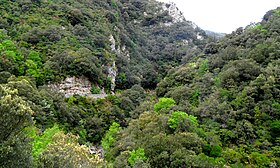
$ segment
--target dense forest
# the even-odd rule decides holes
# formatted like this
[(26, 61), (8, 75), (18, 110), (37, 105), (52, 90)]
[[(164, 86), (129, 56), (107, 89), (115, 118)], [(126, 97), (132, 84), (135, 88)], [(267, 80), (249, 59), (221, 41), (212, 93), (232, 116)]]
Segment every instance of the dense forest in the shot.
[[(192, 22), (187, 20), (173, 3), (166, 4), (152, 0), (24, 0), (16, 1), (0, 0), (0, 167), (7, 168), (41, 168), (76, 168), (80, 167), (153, 168), (216, 168), (220, 167), (247, 168), (280, 168), (280, 7), (267, 12), (260, 23), (251, 24), (244, 28), (238, 28), (230, 34), (219, 34), (201, 29)], [(91, 95), (82, 95), (75, 92), (69, 96), (53, 87), (70, 84), (66, 82), (73, 77), (82, 79), (88, 79)], [(96, 98), (99, 93), (105, 94), (104, 98)], [(80, 85), (74, 87), (81, 91)]]

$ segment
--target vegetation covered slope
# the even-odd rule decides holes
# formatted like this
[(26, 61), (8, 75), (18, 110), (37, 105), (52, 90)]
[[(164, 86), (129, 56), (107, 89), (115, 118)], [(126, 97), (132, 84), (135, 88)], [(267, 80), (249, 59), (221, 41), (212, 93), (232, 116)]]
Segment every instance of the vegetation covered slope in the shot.
[[(0, 51), (0, 167), (122, 167), (195, 167), (199, 168), (220, 167), (268, 167), (275, 168), (280, 166), (280, 107), (279, 88), (280, 14), (279, 9), (268, 11), (261, 23), (250, 25), (244, 29), (240, 28), (216, 42), (208, 42), (204, 32), (189, 22), (171, 15), (170, 11), (173, 5), (164, 5), (152, 0), (86, 1), (9, 1), (1, 0), (0, 5), (1, 10)], [(118, 71), (117, 88), (126, 89), (119, 94), (96, 100), (89, 97), (75, 95), (67, 98), (40, 85), (60, 80), (67, 76), (87, 76), (93, 82), (108, 89), (111, 81), (108, 77), (108, 67), (113, 66), (115, 61)], [(143, 90), (156, 87), (155, 93)], [(96, 149), (102, 146), (100, 154)]]
[[(145, 98), (145, 90), (138, 85), (130, 87), (135, 84), (140, 84), (147, 88), (153, 88), (163, 75), (172, 67), (180, 64), (182, 58), (186, 56), (186, 50), (200, 51), (203, 47), (205, 36), (204, 32), (190, 22), (183, 20), (177, 21), (168, 13), (169, 6), (153, 1), (97, 1), (35, 1), (31, 0), (17, 1), (10, 1), (2, 0), (0, 4), (1, 11), (0, 22), (0, 85), (1, 89), (0, 100), (1, 123), (0, 154), (0, 167), (95, 167), (104, 164), (101, 156), (91, 155), (87, 150), (90, 145), (99, 144), (106, 131), (115, 121), (123, 127), (128, 125), (131, 117), (138, 118), (139, 112), (132, 112), (142, 102), (150, 97)], [(108, 76), (108, 67), (112, 67), (116, 63), (117, 67), (117, 88), (132, 88), (123, 92), (121, 96), (110, 96), (104, 99), (96, 100), (89, 98), (77, 96), (73, 96), (66, 99), (61, 95), (41, 86), (50, 82), (58, 82), (67, 76), (86, 76), (94, 83), (110, 91), (111, 80)], [(87, 148), (79, 144), (87, 144)]]
[[(227, 35), (217, 43), (209, 43), (202, 54), (192, 61), (186, 64), (172, 70), (158, 85), (156, 92), (159, 97), (171, 97), (178, 103), (173, 107), (175, 112), (176, 110), (185, 111), (187, 114), (196, 116), (201, 127), (207, 132), (211, 132), (211, 137), (203, 135), (201, 138), (206, 138), (210, 144), (218, 144), (223, 150), (214, 158), (223, 160), (224, 164), (241, 167), (246, 165), (249, 167), (279, 167), (279, 140), (280, 136), (279, 127), (279, 93), (280, 89), (279, 80), (279, 73), (280, 59), (279, 51), (280, 47), (279, 38), (279, 19), (280, 21), (279, 9), (267, 12), (262, 22), (248, 26), (244, 29), (240, 28), (231, 34)], [(211, 156), (211, 152), (216, 149), (209, 148), (207, 145), (204, 154)], [(171, 109), (169, 113), (174, 114)]]
[[(30, 0), (16, 1), (7, 1), (3, 0), (0, 2), (1, 8), (0, 29), (8, 35), (9, 39), (22, 54), (13, 59), (12, 53), (1, 59), (1, 71), (8, 71), (13, 74), (18, 75), (27, 75), (36, 78), (37, 85), (45, 84), (50, 81), (59, 81), (67, 76), (79, 76), (83, 75), (89, 78), (93, 82), (105, 88), (110, 89), (111, 80), (108, 75), (108, 67), (112, 67), (116, 61), (118, 75), (116, 80), (117, 88), (126, 89), (135, 84), (140, 84), (147, 88), (154, 88), (164, 74), (173, 66), (179, 65), (187, 50), (197, 46), (203, 48), (204, 40), (197, 39), (197, 36), (206, 37), (204, 32), (190, 22), (185, 20), (175, 21), (169, 13), (169, 6), (155, 1), (144, 1), (134, 0), (130, 1), (122, 0), (111, 0), (103, 1), (99, 0), (89, 1), (60, 0), (52, 1), (47, 1), (43, 0), (37, 1)], [(188, 41), (188, 46), (184, 42)]]

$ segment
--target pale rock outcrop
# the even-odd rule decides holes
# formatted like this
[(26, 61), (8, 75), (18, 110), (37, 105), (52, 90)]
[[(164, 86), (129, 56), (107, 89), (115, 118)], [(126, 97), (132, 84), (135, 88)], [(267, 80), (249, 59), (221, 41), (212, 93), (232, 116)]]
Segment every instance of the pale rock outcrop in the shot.
[(114, 37), (112, 36), (114, 35), (110, 35), (109, 40), (111, 44), (111, 50), (115, 52), (116, 50), (116, 42)]
[(94, 98), (104, 98), (108, 95), (104, 92), (104, 90), (103, 88), (100, 94), (93, 94), (91, 93), (92, 83), (88, 80), (89, 79), (83, 76), (82, 76), (80, 77), (68, 77), (64, 80), (59, 83), (51, 84), (48, 85), (48, 87), (52, 89), (54, 91), (59, 92), (65, 95), (65, 97), (69, 97), (75, 95), (86, 96)]
[(82, 76), (83, 77), (68, 77), (60, 83), (54, 84), (49, 85), (49, 87), (53, 90), (57, 91), (64, 94), (66, 98), (67, 97), (72, 96), (75, 94), (83, 96), (87, 96), (87, 95), (91, 94), (91, 83), (86, 77)]
[[(110, 35), (109, 40), (111, 44), (110, 46), (112, 51), (118, 56), (124, 56), (129, 62), (130, 60), (130, 54), (128, 50), (127, 50), (125, 45), (121, 46), (122, 47), (116, 45), (116, 41), (113, 35)], [(112, 63), (108, 65), (107, 66), (108, 77), (111, 79), (111, 89), (112, 93), (114, 92), (116, 84), (115, 83), (117, 75), (118, 70), (116, 66), (116, 61), (114, 60), (112, 60)]]
[[(111, 80), (111, 90), (113, 94), (115, 89), (116, 84), (115, 83), (117, 74), (117, 70), (116, 63), (117, 62), (113, 61), (112, 65), (108, 65), (108, 70), (107, 68), (108, 76)], [(109, 41), (111, 42), (111, 50), (117, 54), (118, 54), (119, 50), (119, 49), (120, 48), (116, 49), (116, 41), (114, 37), (112, 36), (114, 35), (110, 35)]]
[(117, 70), (116, 63), (114, 60), (112, 66), (108, 66), (108, 76), (111, 80), (111, 91), (113, 92), (115, 89), (116, 84), (115, 83), (117, 74)]
[(172, 24), (181, 22), (185, 21), (185, 19), (182, 12), (180, 11), (174, 2), (168, 2), (170, 3), (165, 3), (162, 5), (162, 9), (165, 11), (168, 11), (168, 13), (172, 18), (172, 22), (164, 23), (166, 26), (171, 26)]

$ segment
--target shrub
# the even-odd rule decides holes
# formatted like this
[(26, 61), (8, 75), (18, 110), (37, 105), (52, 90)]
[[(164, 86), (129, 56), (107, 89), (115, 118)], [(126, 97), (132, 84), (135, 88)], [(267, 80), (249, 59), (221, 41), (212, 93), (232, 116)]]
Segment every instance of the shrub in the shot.
[(196, 125), (198, 124), (197, 119), (197, 118), (191, 115), (188, 115), (187, 113), (179, 111), (176, 111), (175, 113), (174, 111), (168, 121), (169, 127), (173, 129), (176, 129), (178, 127), (179, 123), (183, 121), (187, 121), (188, 120), (191, 125)]
[(102, 146), (105, 151), (105, 152), (105, 156), (108, 160), (109, 159), (112, 157), (110, 153), (107, 153), (106, 152), (108, 152), (108, 151), (115, 141), (116, 141), (115, 136), (119, 130), (120, 129), (120, 125), (118, 123), (114, 122), (110, 127), (108, 131), (106, 132), (105, 136), (101, 141)]
[(175, 100), (174, 100), (171, 98), (160, 98), (158, 104), (157, 102), (154, 106), (154, 111), (158, 112), (163, 109), (166, 109), (171, 107), (176, 104)]
[(34, 141), (32, 143), (33, 147), (32, 150), (32, 154), (34, 158), (38, 158), (38, 157), (48, 145), (48, 144), (52, 143), (52, 139), (54, 135), (60, 131), (58, 126), (56, 125), (52, 127), (53, 128), (46, 129), (44, 133), (40, 136), (38, 136), (38, 135), (34, 137)]
[(130, 155), (128, 159), (128, 163), (133, 166), (137, 161), (142, 161), (140, 160), (144, 161), (148, 158), (145, 157), (145, 152), (143, 148), (139, 148), (136, 150), (132, 150), (134, 151), (130, 152)]
[(94, 94), (100, 94), (101, 91), (99, 87), (95, 85), (92, 85), (91, 89), (91, 93)]

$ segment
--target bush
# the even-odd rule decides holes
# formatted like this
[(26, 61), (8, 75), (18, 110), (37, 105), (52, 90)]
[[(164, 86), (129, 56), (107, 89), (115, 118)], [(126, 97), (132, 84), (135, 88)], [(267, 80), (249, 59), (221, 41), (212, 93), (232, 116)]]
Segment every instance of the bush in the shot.
[(154, 106), (154, 111), (158, 112), (163, 109), (167, 109), (171, 107), (176, 104), (175, 100), (174, 100), (171, 98), (160, 98), (158, 104), (157, 102)]
[(103, 163), (103, 161), (99, 156), (95, 155), (91, 155), (90, 156), (88, 147), (79, 144), (78, 141), (78, 137), (74, 135), (70, 134), (65, 135), (64, 133), (60, 132), (56, 134), (55, 134), (53, 138), (53, 143), (49, 145), (48, 146), (46, 150), (41, 154), (39, 158), (38, 167), (43, 168), (64, 167), (81, 167), (86, 168), (97, 167), (101, 167)]
[(37, 159), (39, 156), (44, 150), (48, 145), (52, 143), (52, 139), (54, 135), (60, 131), (58, 126), (56, 125), (51, 128), (47, 129), (46, 129), (42, 136), (38, 136), (38, 135), (34, 137), (33, 136), (34, 140), (32, 143), (33, 147), (32, 150), (32, 154), (35, 159)]
[(130, 151), (130, 155), (128, 159), (128, 163), (133, 166), (137, 161), (142, 161), (140, 160), (144, 161), (148, 158), (145, 157), (145, 152), (143, 148), (138, 148), (140, 149), (134, 150), (131, 152)]
[(249, 156), (250, 163), (254, 165), (258, 165), (258, 167), (268, 167), (270, 163), (270, 159), (264, 154), (261, 154), (257, 152), (252, 152)]
[(187, 113), (179, 111), (175, 111), (177, 112), (173, 112), (171, 116), (168, 120), (169, 127), (173, 129), (176, 129), (179, 125), (181, 123), (189, 122), (190, 126), (196, 126), (198, 125), (197, 118), (191, 115), (188, 115)]
[(91, 89), (91, 93), (94, 94), (100, 94), (101, 90), (98, 86), (94, 85), (92, 85)]
[(102, 146), (105, 152), (105, 156), (108, 159), (113, 159), (110, 157), (112, 157), (110, 153), (106, 153), (107, 152), (108, 152), (110, 148), (116, 140), (115, 137), (120, 128), (120, 125), (118, 123), (114, 122), (110, 127), (108, 131), (106, 132), (105, 136), (101, 141)]

